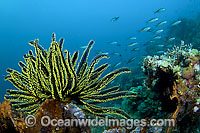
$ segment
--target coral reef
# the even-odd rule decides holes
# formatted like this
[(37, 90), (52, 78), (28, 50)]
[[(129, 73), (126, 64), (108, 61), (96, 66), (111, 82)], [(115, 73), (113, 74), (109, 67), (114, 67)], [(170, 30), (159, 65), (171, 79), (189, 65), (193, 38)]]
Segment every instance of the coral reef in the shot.
[(1, 124), (0, 128), (0, 132), (23, 132), (25, 128), (24, 116), (23, 116), (22, 112), (14, 112), (11, 107), (11, 103), (9, 101), (5, 101), (1, 104), (0, 105), (0, 124)]
[[(196, 102), (200, 97), (200, 90), (199, 86), (200, 82), (200, 73), (199, 69), (200, 63), (199, 64), (200, 56), (198, 49), (192, 49), (192, 44), (186, 45), (181, 40), (181, 44), (179, 47), (177, 46), (169, 50), (162, 55), (153, 57), (151, 56), (144, 58), (143, 65), (143, 70), (147, 77), (144, 84), (147, 88), (159, 93), (160, 99), (162, 103), (162, 111), (167, 112), (170, 118), (176, 119), (176, 127), (171, 130), (178, 130), (182, 132), (185, 131), (189, 132), (193, 131), (197, 128), (197, 124), (199, 119), (200, 113), (199, 109), (200, 107), (199, 103)], [(193, 126), (189, 126), (188, 123), (193, 123)]]
[[(34, 127), (28, 127), (25, 123), (25, 119), (28, 114), (34, 115), (38, 120), (45, 116), (58, 119), (86, 119), (88, 115), (95, 115), (101, 117), (107, 115), (110, 117), (116, 116), (122, 118), (144, 119), (148, 120), (154, 118), (172, 118), (176, 120), (176, 126), (167, 128), (161, 127), (135, 127), (133, 131), (129, 131), (124, 127), (110, 127), (103, 132), (137, 132), (138, 130), (144, 132), (157, 132), (160, 130), (164, 131), (197, 132), (200, 121), (200, 61), (200, 53), (197, 49), (193, 49), (192, 44), (186, 45), (182, 40), (180, 46), (176, 46), (159, 56), (147, 56), (143, 61), (143, 70), (146, 77), (144, 81), (143, 86), (133, 87), (139, 85), (134, 80), (134, 75), (126, 75), (121, 79), (115, 79), (119, 74), (131, 72), (128, 68), (120, 68), (102, 77), (102, 73), (108, 68), (108, 63), (101, 65), (95, 69), (95, 65), (103, 58), (108, 58), (108, 56), (103, 54), (98, 55), (92, 60), (90, 66), (87, 61), (90, 51), (95, 41), (90, 41), (79, 62), (77, 62), (79, 53), (75, 51), (72, 57), (66, 49), (63, 54), (62, 49), (64, 40), (62, 39), (57, 43), (53, 33), (51, 47), (47, 51), (39, 44), (38, 40), (29, 42), (35, 49), (35, 56), (31, 50), (24, 57), (25, 63), (20, 61), (19, 66), (23, 69), (21, 73), (12, 69), (6, 70), (9, 74), (4, 78), (11, 82), (18, 90), (7, 90), (6, 101), (0, 105), (0, 114), (1, 132), (11, 130), (14, 132), (73, 132), (77, 133), (85, 132), (100, 131), (100, 129), (79, 125), (75, 127), (71, 126), (66, 126), (62, 127), (56, 126), (43, 127), (39, 121)], [(123, 101), (118, 101), (118, 104), (111, 103), (107, 104), (110, 101), (119, 99), (123, 97)], [(126, 91), (119, 91), (119, 82)], [(108, 105), (113, 106), (108, 108)], [(108, 127), (101, 128), (102, 130)], [(142, 74), (141, 79), (144, 78)], [(113, 83), (108, 85), (111, 81)], [(119, 109), (121, 106), (123, 110)]]
[[(25, 124), (26, 122), (25, 116), (22, 116), (22, 112), (13, 112), (11, 109), (11, 105), (9, 101), (4, 101), (0, 106), (1, 113), (0, 111), (0, 124), (1, 124), (0, 128), (0, 132), (39, 132), (43, 133), (50, 132), (56, 132), (61, 133), (65, 132), (76, 133), (81, 133), (85, 132), (86, 133), (91, 133), (90, 129), (87, 125), (85, 126), (81, 125), (77, 125), (71, 126), (73, 125), (65, 126), (51, 126), (53, 125), (46, 126), (42, 126), (41, 121), (38, 120), (41, 120), (43, 116), (48, 116), (49, 118), (53, 118), (65, 120), (78, 119), (86, 119), (86, 117), (84, 113), (83, 113), (81, 109), (71, 103), (64, 105), (58, 102), (51, 99), (48, 99), (40, 106), (35, 117), (37, 121), (36, 122), (34, 126), (29, 126)], [(46, 122), (44, 119), (44, 123), (47, 123), (47, 119)]]
[(17, 132), (13, 124), (13, 121), (11, 117), (9, 117), (13, 115), (12, 114), (11, 105), (9, 101), (5, 101), (1, 104), (0, 102), (0, 132)]
[(128, 129), (121, 127), (109, 128), (103, 131), (103, 133), (158, 133), (162, 132), (163, 128), (162, 130), (162, 126), (139, 126), (134, 129), (135, 130), (129, 131)]
[[(81, 109), (71, 103), (64, 105), (61, 104), (63, 103), (56, 101), (55, 101), (52, 99), (48, 99), (42, 104), (38, 110), (36, 115), (35, 116), (36, 120), (37, 120), (41, 120), (43, 116), (47, 116), (50, 118), (56, 118), (58, 121), (58, 119), (63, 120), (63, 125), (66, 120), (77, 119), (86, 119), (86, 117), (84, 113), (83, 113)], [(58, 126), (60, 125), (54, 126), (51, 125), (47, 126), (42, 126), (41, 122), (39, 121), (39, 122), (37, 121), (35, 125), (32, 127), (28, 127), (22, 131), (27, 132), (57, 132), (61, 133), (65, 132), (76, 133), (81, 133), (86, 132), (84, 133), (89, 133), (91, 132), (89, 127), (87, 125), (85, 126), (77, 125), (72, 125)], [(48, 123), (46, 119), (46, 122), (44, 119), (44, 123)]]
[(151, 90), (149, 89), (148, 91), (145, 87), (141, 86), (137, 86), (139, 87), (131, 87), (130, 90), (131, 91), (137, 92), (137, 97), (133, 98), (126, 98), (122, 101), (121, 105), (126, 112), (134, 119), (154, 118), (164, 118), (166, 114), (167, 113), (162, 112), (161, 109), (161, 103), (159, 100), (159, 98), (158, 93)]
[(126, 129), (118, 127), (119, 128), (115, 127), (117, 128), (111, 128), (107, 129), (104, 131), (102, 132), (105, 133), (126, 133), (128, 131)]

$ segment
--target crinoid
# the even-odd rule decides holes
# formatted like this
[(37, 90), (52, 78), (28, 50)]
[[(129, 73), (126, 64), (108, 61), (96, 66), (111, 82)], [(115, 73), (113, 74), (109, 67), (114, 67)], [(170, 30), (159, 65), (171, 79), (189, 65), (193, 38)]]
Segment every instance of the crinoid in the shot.
[[(5, 99), (9, 100), (11, 103), (13, 108), (17, 110), (22, 110), (30, 114), (34, 114), (42, 103), (47, 99), (53, 99), (64, 104), (67, 103), (72, 102), (81, 107), (86, 112), (94, 115), (103, 116), (107, 114), (116, 115), (128, 118), (128, 115), (122, 110), (110, 107), (103, 107), (96, 104), (102, 103), (121, 98), (126, 97), (134, 97), (137, 95), (133, 92), (125, 91), (119, 91), (119, 86), (115, 86), (110, 88), (104, 89), (106, 86), (108, 84), (119, 75), (123, 73), (128, 73), (131, 71), (127, 68), (121, 68), (113, 71), (101, 78), (102, 73), (107, 69), (108, 65), (107, 63), (100, 66), (95, 69), (95, 65), (103, 58), (108, 58), (108, 56), (104, 54), (97, 55), (91, 62), (89, 66), (87, 61), (91, 48), (95, 41), (90, 41), (81, 58), (79, 62), (77, 63), (79, 52), (74, 52), (71, 58), (69, 51), (65, 50), (63, 54), (62, 50), (64, 41), (62, 38), (59, 42), (56, 42), (55, 34), (53, 32), (52, 38), (52, 42), (50, 47), (48, 51), (43, 48), (39, 43), (39, 39), (37, 39), (28, 43), (35, 47), (35, 56), (31, 50), (24, 57), (25, 63), (21, 62), (18, 63), (22, 70), (21, 73), (15, 70), (11, 69), (7, 69), (8, 74), (5, 78), (5, 80), (9, 80), (18, 90), (7, 90), (8, 95), (5, 95)], [(64, 57), (64, 53), (66, 54)]]

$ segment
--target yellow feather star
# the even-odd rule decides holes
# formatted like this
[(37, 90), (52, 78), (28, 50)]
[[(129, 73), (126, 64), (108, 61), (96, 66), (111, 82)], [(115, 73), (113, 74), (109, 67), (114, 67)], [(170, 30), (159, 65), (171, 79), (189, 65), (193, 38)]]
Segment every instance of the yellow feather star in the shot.
[(40, 105), (47, 99), (53, 99), (61, 102), (66, 103), (70, 101), (75, 101), (75, 104), (80, 105), (85, 112), (95, 115), (100, 115), (113, 114), (128, 118), (129, 116), (122, 110), (109, 107), (105, 107), (97, 106), (96, 104), (118, 99), (125, 97), (134, 97), (137, 95), (133, 92), (125, 91), (119, 91), (119, 87), (115, 86), (107, 89), (104, 89), (107, 85), (119, 75), (123, 73), (130, 73), (130, 70), (127, 68), (121, 68), (114, 71), (106, 75), (100, 79), (100, 77), (105, 70), (107, 69), (108, 65), (107, 63), (104, 64), (95, 69), (95, 65), (103, 58), (110, 58), (106, 55), (102, 54), (95, 56), (90, 65), (89, 66), (87, 61), (90, 51), (94, 43), (93, 39), (90, 41), (81, 58), (78, 64), (77, 63), (79, 52), (74, 52), (71, 58), (69, 51), (65, 50), (63, 54), (62, 49), (64, 40), (62, 39), (58, 42), (56, 42), (55, 34), (53, 33), (51, 46), (48, 51), (43, 48), (39, 43), (39, 39), (37, 39), (28, 43), (35, 47), (35, 56), (31, 50), (24, 57), (25, 63), (21, 62), (18, 63), (22, 70), (21, 73), (15, 70), (11, 69), (7, 69), (8, 74), (5, 78), (5, 80), (9, 80), (18, 90), (7, 90), (8, 95), (5, 95), (5, 99), (10, 100), (14, 109), (19, 110), (23, 110), (31, 114), (36, 113)]

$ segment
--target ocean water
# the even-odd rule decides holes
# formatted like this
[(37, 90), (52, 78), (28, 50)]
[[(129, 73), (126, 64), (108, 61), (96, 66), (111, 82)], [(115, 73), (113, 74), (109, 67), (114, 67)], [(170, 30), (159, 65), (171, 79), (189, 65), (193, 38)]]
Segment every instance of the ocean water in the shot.
[[(145, 49), (146, 47), (145, 42), (149, 41), (155, 35), (151, 32), (139, 32), (140, 29), (146, 26), (149, 26), (156, 30), (156, 23), (166, 20), (167, 24), (163, 25), (162, 28), (164, 32), (160, 34), (163, 38), (167, 38), (167, 31), (171, 23), (182, 18), (195, 18), (200, 10), (200, 0), (56, 0), (35, 0), (31, 1), (23, 0), (18, 1), (14, 0), (5, 0), (7, 1), (0, 0), (0, 58), (0, 100), (2, 103), (6, 89), (11, 89), (15, 87), (7, 81), (3, 81), (6, 74), (6, 68), (11, 68), (21, 71), (17, 64), (21, 59), (23, 62), (23, 55), (28, 52), (29, 49), (34, 49), (27, 43), (31, 40), (38, 38), (40, 39), (40, 43), (46, 50), (50, 45), (52, 32), (56, 33), (57, 40), (62, 37), (65, 38), (64, 49), (68, 49), (71, 53), (76, 50), (83, 52), (82, 46), (86, 45), (91, 39), (95, 41), (95, 45), (94, 45), (90, 55), (90, 59), (99, 51), (108, 52), (111, 58), (106, 61), (113, 65), (120, 62), (122, 63), (118, 67), (127, 66), (131, 68), (137, 68), (141, 64), (142, 58), (148, 54)], [(132, 47), (126, 46), (132, 42), (137, 42), (139, 50), (131, 52)], [(159, 17), (158, 21), (150, 23), (146, 23), (149, 19)], [(136, 57), (136, 61), (127, 64), (127, 62), (131, 57)], [(160, 13), (153, 13), (160, 8), (165, 8), (166, 10)], [(119, 42), (120, 46), (113, 44), (107, 44), (112, 41)], [(111, 21), (112, 18), (118, 16), (120, 18), (114, 22)], [(136, 40), (128, 40), (127, 37), (136, 37)], [(121, 53), (121, 56), (112, 54), (114, 52)], [(156, 53), (156, 50), (152, 49), (152, 53)]]

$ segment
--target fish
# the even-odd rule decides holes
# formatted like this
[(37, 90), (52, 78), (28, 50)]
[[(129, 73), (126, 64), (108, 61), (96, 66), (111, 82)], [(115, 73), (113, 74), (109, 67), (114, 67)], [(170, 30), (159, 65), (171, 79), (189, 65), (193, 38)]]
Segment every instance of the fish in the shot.
[(150, 30), (152, 28), (148, 27), (146, 27), (142, 28), (139, 32), (145, 32)]
[(169, 48), (173, 47), (173, 45), (168, 45), (165, 47)]
[(179, 20), (178, 21), (174, 21), (171, 25), (172, 26), (174, 26), (179, 24), (183, 21)]
[(104, 54), (108, 55), (110, 53), (108, 52), (104, 52), (100, 50), (98, 50), (97, 49), (96, 54)]
[(115, 81), (114, 80), (109, 83), (112, 84), (115, 82)]
[(170, 42), (176, 39), (174, 38), (176, 37), (171, 37), (170, 39), (169, 37), (167, 41)]
[(154, 43), (155, 41), (154, 40), (150, 40), (145, 43)]
[(144, 46), (148, 44), (151, 44), (155, 42), (154, 40), (150, 40), (148, 41), (143, 44)]
[(114, 64), (112, 68), (114, 68), (120, 65), (121, 65), (122, 62), (116, 62), (118, 63)]
[(159, 22), (156, 26), (161, 26), (167, 23), (167, 21), (163, 21)]
[(156, 21), (160, 19), (158, 18), (153, 18), (149, 20), (148, 19), (147, 23), (151, 23)]
[(128, 64), (132, 62), (137, 58), (135, 57), (133, 57), (129, 59), (127, 63)]
[(108, 42), (108, 44), (117, 45), (119, 43), (115, 41), (110, 41), (112, 42)]
[(127, 39), (132, 40), (136, 40), (136, 37), (130, 37)]
[(117, 17), (113, 17), (111, 20), (111, 22), (114, 22), (118, 20), (119, 18), (119, 16), (115, 16)]
[(156, 34), (160, 33), (164, 31), (163, 29), (159, 29), (153, 32)]
[(161, 39), (161, 36), (157, 35), (159, 36), (155, 36), (151, 39), (154, 40)]
[(157, 10), (153, 13), (158, 13), (162, 12), (166, 10), (165, 8), (161, 8)]
[(134, 48), (130, 51), (134, 52), (132, 51), (138, 51), (140, 49), (138, 48)]
[(155, 46), (161, 47), (164, 47), (166, 45), (160, 44)]
[(100, 54), (104, 52), (100, 50), (96, 50), (95, 52), (96, 54)]
[(128, 47), (134, 46), (138, 44), (137, 42), (133, 42), (133, 43), (128, 44)]
[(87, 45), (83, 46), (79, 47), (83, 49), (87, 48)]
[(121, 54), (117, 52), (113, 52), (112, 54), (111, 52), (111, 55), (115, 55), (122, 56)]
[(101, 53), (100, 54), (108, 55), (110, 53), (108, 52), (103, 52)]
[(155, 53), (159, 54), (163, 54), (165, 52), (163, 51), (158, 51)]

